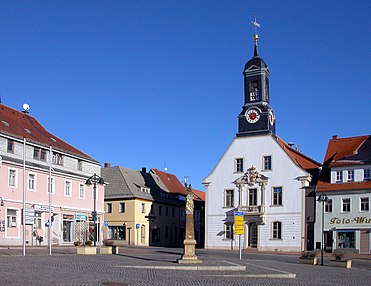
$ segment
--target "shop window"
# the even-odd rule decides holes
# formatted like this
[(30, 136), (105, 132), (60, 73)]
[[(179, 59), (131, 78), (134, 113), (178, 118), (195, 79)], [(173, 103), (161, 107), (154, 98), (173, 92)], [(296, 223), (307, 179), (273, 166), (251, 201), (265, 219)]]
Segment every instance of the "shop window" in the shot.
[(337, 241), (338, 247), (339, 248), (351, 249), (355, 247), (355, 232), (353, 231), (339, 231), (338, 233), (338, 237)]
[(124, 240), (126, 240), (126, 226), (109, 226), (108, 229), (108, 235), (109, 239)]

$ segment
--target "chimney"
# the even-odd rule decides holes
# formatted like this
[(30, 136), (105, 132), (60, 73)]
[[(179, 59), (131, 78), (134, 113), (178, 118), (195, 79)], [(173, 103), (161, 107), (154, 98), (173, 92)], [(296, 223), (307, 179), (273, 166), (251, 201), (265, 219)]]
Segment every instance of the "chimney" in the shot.
[(338, 139), (338, 135), (333, 135), (332, 137), (333, 141), (334, 139)]
[(142, 172), (145, 173), (146, 173), (146, 167), (142, 167)]
[(104, 163), (104, 168), (110, 168), (110, 163), (106, 162), (108, 163)]

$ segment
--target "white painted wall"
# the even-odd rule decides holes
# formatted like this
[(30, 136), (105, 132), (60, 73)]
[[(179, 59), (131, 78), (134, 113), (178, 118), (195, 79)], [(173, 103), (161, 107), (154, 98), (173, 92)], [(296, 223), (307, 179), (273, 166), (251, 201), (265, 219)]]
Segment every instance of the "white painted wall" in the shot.
[[(207, 213), (206, 218), (207, 222), (206, 239), (206, 248), (222, 248), (229, 249), (231, 245), (237, 243), (228, 240), (224, 240), (224, 225), (226, 221), (233, 221), (233, 213), (236, 209), (238, 205), (238, 190), (232, 182), (242, 175), (242, 173), (234, 173), (234, 162), (235, 158), (244, 158), (244, 171), (254, 165), (257, 171), (270, 178), (266, 189), (265, 202), (266, 208), (266, 225), (259, 225), (259, 245), (261, 250), (296, 251), (301, 251), (302, 224), (303, 190), (301, 189), (302, 185), (296, 178), (307, 174), (304, 170), (297, 166), (285, 152), (271, 135), (261, 135), (259, 136), (243, 137), (234, 139), (212, 172), (203, 181), (206, 187), (206, 206)], [(272, 202), (272, 188), (276, 186), (283, 186), (283, 206), (271, 206)], [(282, 240), (271, 240), (271, 223), (274, 221), (282, 221)], [(224, 189), (234, 189), (235, 208), (224, 208)], [(268, 155), (272, 156), (272, 171), (262, 171), (263, 157)], [(258, 193), (258, 204), (260, 201), (260, 193)]]

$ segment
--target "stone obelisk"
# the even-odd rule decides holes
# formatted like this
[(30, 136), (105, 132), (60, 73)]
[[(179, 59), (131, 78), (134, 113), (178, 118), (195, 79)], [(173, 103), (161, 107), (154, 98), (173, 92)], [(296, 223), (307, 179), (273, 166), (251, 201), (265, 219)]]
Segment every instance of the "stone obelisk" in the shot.
[(187, 186), (185, 182), (185, 186), (188, 192), (186, 200), (186, 228), (184, 244), (184, 253), (181, 259), (178, 259), (178, 263), (183, 264), (197, 264), (202, 263), (202, 260), (198, 259), (195, 253), (195, 249), (196, 241), (194, 238), (194, 215), (193, 208), (194, 210), (193, 194), (191, 185)]

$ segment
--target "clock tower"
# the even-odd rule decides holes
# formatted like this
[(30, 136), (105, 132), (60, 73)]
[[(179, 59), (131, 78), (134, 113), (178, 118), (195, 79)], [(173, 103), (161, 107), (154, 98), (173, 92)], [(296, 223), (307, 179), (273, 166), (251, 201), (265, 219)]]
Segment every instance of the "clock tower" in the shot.
[(269, 103), (269, 80), (270, 72), (266, 64), (263, 59), (258, 56), (258, 39), (257, 28), (260, 27), (255, 18), (253, 24), (255, 28), (254, 39), (254, 55), (245, 65), (243, 73), (244, 77), (244, 105), (241, 112), (238, 117), (238, 133), (236, 134), (238, 137), (255, 135), (258, 134), (267, 134), (265, 133), (275, 134), (275, 117), (272, 109)]

